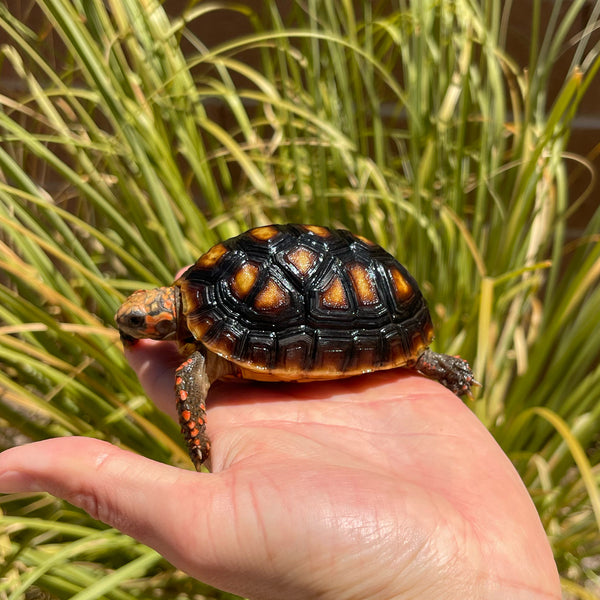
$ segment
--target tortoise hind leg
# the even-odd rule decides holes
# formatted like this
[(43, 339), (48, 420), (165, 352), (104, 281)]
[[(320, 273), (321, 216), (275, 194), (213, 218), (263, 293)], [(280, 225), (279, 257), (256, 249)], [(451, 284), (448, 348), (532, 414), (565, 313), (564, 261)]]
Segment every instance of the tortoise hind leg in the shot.
[(176, 405), (182, 432), (186, 441), (191, 459), (197, 471), (200, 471), (202, 463), (208, 459), (210, 444), (206, 431), (206, 417), (205, 402), (210, 384), (206, 369), (206, 359), (201, 352), (195, 350), (175, 371), (175, 383)]
[(481, 385), (474, 378), (471, 368), (467, 361), (457, 356), (453, 356), (437, 353), (427, 348), (418, 359), (414, 367), (417, 371), (430, 378), (435, 379), (458, 396), (466, 395), (472, 397), (471, 388), (474, 385)]

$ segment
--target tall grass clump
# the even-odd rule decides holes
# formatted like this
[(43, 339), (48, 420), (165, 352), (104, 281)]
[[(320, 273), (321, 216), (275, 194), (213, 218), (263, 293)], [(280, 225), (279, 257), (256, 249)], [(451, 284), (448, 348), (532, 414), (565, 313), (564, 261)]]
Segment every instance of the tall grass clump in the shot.
[[(554, 2), (542, 28), (542, 2), (533, 0), (529, 65), (518, 65), (506, 49), (512, 3), (457, 0), (347, 3), (328, 0), (265, 4), (260, 15), (243, 3), (203, 2), (171, 15), (156, 0), (36, 0), (24, 7), (0, 5), (2, 81), (10, 82), (0, 94), (0, 439), (4, 446), (56, 436), (85, 435), (101, 438), (161, 461), (187, 465), (176, 426), (151, 405), (125, 362), (111, 318), (120, 301), (134, 288), (170, 283), (174, 273), (216, 242), (260, 223), (294, 221), (347, 227), (383, 244), (415, 274), (431, 303), (439, 348), (468, 357), (483, 385), (473, 407), (518, 468), (536, 504), (554, 550), (567, 598), (597, 598), (599, 586), (600, 528), (600, 336), (594, 334), (600, 308), (600, 211), (575, 236), (568, 225), (586, 199), (569, 197), (567, 144), (578, 108), (600, 65), (594, 39), (600, 3), (592, 5), (582, 31), (572, 37), (585, 1)], [(49, 495), (3, 496), (1, 594), (12, 599), (36, 588), (57, 598), (151, 598), (159, 587), (164, 593), (229, 597), (182, 576), (152, 551)], [(246, 22), (246, 33), (209, 47), (198, 32), (233, 16)], [(572, 58), (557, 94), (548, 92), (567, 51)], [(586, 159), (580, 158), (592, 184), (596, 176)]]

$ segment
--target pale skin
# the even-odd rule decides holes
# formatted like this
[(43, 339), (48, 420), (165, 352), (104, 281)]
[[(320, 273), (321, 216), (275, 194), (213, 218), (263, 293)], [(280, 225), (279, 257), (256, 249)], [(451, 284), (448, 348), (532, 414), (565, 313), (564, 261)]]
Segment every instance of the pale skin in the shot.
[[(398, 599), (558, 600), (561, 596), (557, 572), (546, 536), (526, 490), (508, 459), (463, 402), (442, 386), (419, 375), (398, 369), (345, 380), (304, 384), (220, 383), (212, 387), (208, 400), (208, 426), (212, 441), (212, 473), (199, 473), (161, 464), (100, 441), (86, 438), (53, 439), (12, 449), (0, 454), (0, 492), (47, 491), (86, 509), (90, 514), (155, 548), (176, 566), (209, 584), (254, 599)], [(178, 361), (173, 343), (142, 340), (126, 351), (150, 397), (164, 410), (174, 415), (173, 372)]]

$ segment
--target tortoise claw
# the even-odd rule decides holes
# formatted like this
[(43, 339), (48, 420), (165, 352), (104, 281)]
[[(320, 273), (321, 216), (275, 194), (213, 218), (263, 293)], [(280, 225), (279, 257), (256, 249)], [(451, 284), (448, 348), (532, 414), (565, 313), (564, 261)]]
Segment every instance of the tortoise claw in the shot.
[[(482, 387), (482, 384), (477, 380), (473, 378), (469, 383), (470, 387)], [(474, 397), (471, 389), (469, 388), (465, 393), (469, 400), (474, 400)]]

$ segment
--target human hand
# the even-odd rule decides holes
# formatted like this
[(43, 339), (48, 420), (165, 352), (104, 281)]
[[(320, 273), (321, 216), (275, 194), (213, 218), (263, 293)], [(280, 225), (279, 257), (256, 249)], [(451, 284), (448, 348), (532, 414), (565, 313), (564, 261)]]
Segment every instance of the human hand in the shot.
[[(97, 440), (84, 438), (54, 439), (14, 448), (0, 455), (0, 492), (46, 490), (87, 510), (90, 514), (151, 546), (185, 572), (217, 587), (256, 599), (486, 599), (560, 599), (560, 587), (549, 545), (535, 509), (517, 473), (487, 431), (461, 401), (438, 384), (400, 369), (340, 381), (267, 385), (232, 383), (214, 385), (209, 395), (208, 416), (213, 473), (198, 473), (160, 464)], [(174, 345), (143, 340), (126, 352), (152, 400), (175, 416), (173, 393)]]

